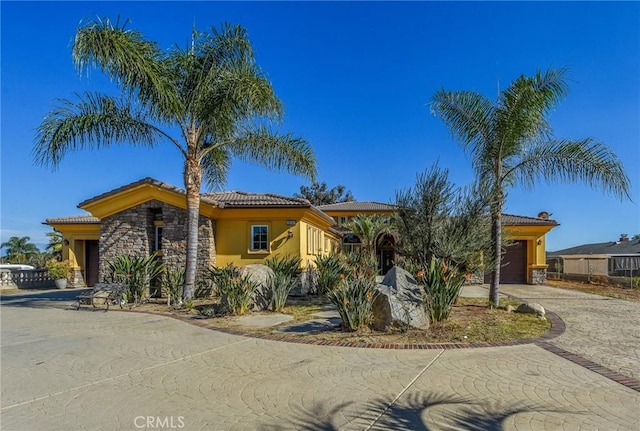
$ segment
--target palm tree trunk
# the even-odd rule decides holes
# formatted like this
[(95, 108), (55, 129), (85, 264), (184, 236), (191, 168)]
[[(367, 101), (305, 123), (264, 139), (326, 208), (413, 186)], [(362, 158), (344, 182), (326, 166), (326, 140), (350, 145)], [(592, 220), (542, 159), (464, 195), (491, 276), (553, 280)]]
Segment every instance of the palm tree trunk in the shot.
[(493, 269), (491, 275), (489, 298), (492, 306), (497, 308), (499, 305), (499, 286), (501, 262), (502, 244), (501, 206), (496, 203), (496, 208), (491, 211), (492, 227), (493, 264)]
[(184, 179), (186, 191), (187, 217), (186, 266), (183, 293), (183, 300), (187, 301), (193, 298), (195, 290), (195, 281), (197, 270), (198, 238), (199, 211), (200, 203), (200, 194), (202, 179), (202, 169), (196, 158), (189, 156), (185, 164)]

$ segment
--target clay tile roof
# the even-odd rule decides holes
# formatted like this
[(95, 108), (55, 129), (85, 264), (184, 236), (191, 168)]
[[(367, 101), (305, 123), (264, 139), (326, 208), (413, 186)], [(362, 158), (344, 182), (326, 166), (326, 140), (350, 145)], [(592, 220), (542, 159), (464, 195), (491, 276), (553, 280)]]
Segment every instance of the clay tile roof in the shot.
[(294, 198), (273, 194), (250, 193), (238, 191), (229, 191), (225, 192), (207, 193), (201, 196), (217, 203), (221, 207), (310, 207), (310, 202), (304, 199)]
[(559, 225), (557, 221), (550, 219), (545, 219), (536, 217), (522, 216), (502, 213), (502, 224), (507, 226), (526, 225), (541, 225), (554, 226)]
[[(149, 177), (130, 183), (88, 199), (77, 205), (81, 208), (86, 205), (96, 201), (119, 193), (126, 190), (140, 185), (147, 184), (182, 195), (186, 195), (186, 191), (180, 188)], [(205, 195), (201, 195), (201, 201), (214, 205), (217, 204)]]
[(389, 204), (380, 203), (376, 202), (367, 202), (349, 201), (351, 202), (346, 202), (324, 205), (318, 206), (319, 209), (323, 211), (396, 211), (396, 206)]
[(53, 224), (100, 224), (100, 219), (96, 217), (87, 215), (79, 215), (77, 216), (72, 216), (52, 218), (47, 218), (44, 224), (50, 225)]

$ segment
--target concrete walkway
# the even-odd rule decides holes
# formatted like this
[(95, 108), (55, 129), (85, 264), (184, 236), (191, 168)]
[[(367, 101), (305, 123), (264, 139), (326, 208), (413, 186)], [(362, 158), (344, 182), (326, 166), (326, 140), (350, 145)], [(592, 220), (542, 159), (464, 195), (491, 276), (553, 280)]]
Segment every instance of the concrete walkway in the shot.
[[(1, 298), (1, 398), (0, 417), (2, 430), (180, 429), (191, 430), (502, 430), (637, 430), (640, 419), (640, 393), (533, 344), (510, 347), (442, 350), (377, 350), (284, 343), (225, 334), (164, 317), (132, 313), (65, 310), (65, 301), (45, 298), (34, 300)], [(567, 319), (567, 333), (556, 340), (566, 349), (595, 343), (601, 347), (584, 350), (584, 354), (610, 350), (612, 355), (618, 351), (615, 344), (605, 342), (607, 327), (611, 337), (616, 337), (621, 321), (629, 317), (607, 309), (609, 301), (580, 298), (575, 300), (584, 313), (572, 309), (568, 298), (544, 304), (548, 292), (527, 285), (529, 297), (540, 291), (539, 302)], [(600, 319), (606, 312), (612, 325), (600, 325), (596, 339), (573, 342), (571, 336), (589, 331), (587, 321)], [(587, 308), (584, 300), (603, 305)], [(628, 303), (629, 310), (638, 310), (638, 304)], [(626, 301), (614, 307), (626, 310)]]

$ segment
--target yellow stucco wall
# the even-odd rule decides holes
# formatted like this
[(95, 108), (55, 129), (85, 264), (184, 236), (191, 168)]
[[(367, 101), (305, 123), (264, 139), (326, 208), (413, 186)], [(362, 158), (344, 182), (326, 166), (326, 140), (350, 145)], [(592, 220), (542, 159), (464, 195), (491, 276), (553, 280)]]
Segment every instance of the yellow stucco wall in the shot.
[(70, 261), (74, 269), (84, 269), (85, 265), (85, 240), (99, 240), (100, 236), (100, 224), (87, 224), (79, 223), (77, 224), (53, 224), (51, 227), (62, 234), (63, 238), (62, 259)]
[[(319, 241), (322, 249), (321, 253), (325, 254), (324, 239), (333, 240), (335, 244), (338, 240), (337, 236), (329, 231), (330, 221), (308, 209), (300, 208), (287, 209), (279, 208), (270, 209), (253, 208), (249, 209), (225, 209), (217, 213), (216, 228), (216, 261), (219, 268), (231, 263), (236, 266), (259, 263), (264, 263), (264, 259), (284, 255), (299, 256), (302, 261), (301, 265), (305, 267), (309, 262), (315, 261), (315, 256), (319, 253), (310, 253), (308, 239), (309, 228), (317, 229)], [(255, 225), (266, 225), (268, 229), (269, 248), (268, 252), (251, 250), (251, 228)]]
[(531, 270), (536, 269), (545, 269), (549, 266), (546, 263), (546, 235), (554, 226), (535, 225), (527, 226), (520, 225), (516, 226), (503, 226), (504, 236), (509, 240), (521, 240), (526, 241), (527, 253), (527, 282), (531, 284)]

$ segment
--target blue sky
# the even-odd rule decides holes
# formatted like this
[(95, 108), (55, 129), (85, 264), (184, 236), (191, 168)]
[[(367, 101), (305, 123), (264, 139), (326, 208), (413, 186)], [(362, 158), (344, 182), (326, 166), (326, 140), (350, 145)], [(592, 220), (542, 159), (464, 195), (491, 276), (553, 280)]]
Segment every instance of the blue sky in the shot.
[[(538, 69), (569, 67), (572, 91), (550, 118), (556, 137), (576, 139), (593, 136), (610, 146), (622, 161), (631, 180), (633, 202), (623, 202), (579, 185), (549, 185), (541, 181), (534, 190), (510, 189), (505, 212), (534, 216), (544, 209), (562, 224), (548, 235), (549, 251), (585, 243), (616, 240), (621, 233), (640, 234), (640, 3), (552, 2), (518, 3), (504, 2), (276, 2), (1, 2), (1, 242), (12, 236), (30, 236), (37, 245), (44, 246), (49, 228), (40, 224), (48, 217), (82, 214), (77, 203), (106, 191), (148, 176), (182, 187), (181, 155), (168, 145), (149, 150), (120, 147), (68, 155), (56, 172), (33, 164), (34, 130), (58, 98), (70, 98), (74, 92), (90, 90), (113, 92), (115, 87), (97, 71), (80, 78), (71, 61), (71, 42), (79, 24), (98, 17), (130, 18), (131, 26), (166, 48), (187, 43), (193, 23), (200, 30), (226, 21), (247, 27), (260, 65), (271, 80), (287, 111), (282, 129), (307, 138), (316, 152), (320, 181), (347, 186), (358, 200), (392, 202), (396, 190), (413, 185), (416, 175), (438, 161), (457, 185), (467, 185), (473, 178), (470, 163), (441, 121), (430, 115), (428, 103), (436, 90), (475, 90), (494, 100), (499, 90), (522, 74), (531, 75)], [(293, 195), (305, 180), (235, 161), (224, 189)]]

